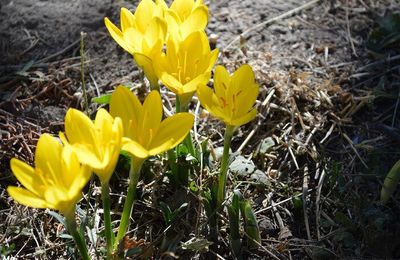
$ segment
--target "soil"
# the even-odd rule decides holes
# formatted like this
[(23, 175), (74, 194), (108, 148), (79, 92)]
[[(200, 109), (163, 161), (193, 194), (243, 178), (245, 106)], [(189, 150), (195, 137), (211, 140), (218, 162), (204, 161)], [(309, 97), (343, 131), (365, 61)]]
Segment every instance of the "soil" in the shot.
[[(373, 63), (378, 58), (366, 49), (366, 42), (379, 17), (400, 11), (400, 3), (395, 0), (333, 0), (327, 1), (283, 0), (211, 0), (206, 2), (211, 12), (206, 34), (214, 39), (221, 53), (218, 63), (227, 66), (231, 72), (244, 62), (253, 65), (261, 90), (258, 100), (259, 114), (256, 121), (241, 128), (233, 141), (233, 151), (238, 150), (268, 177), (270, 184), (265, 186), (240, 184), (245, 196), (251, 199), (261, 231), (263, 248), (248, 255), (255, 258), (306, 258), (325, 259), (349, 257), (400, 257), (400, 244), (385, 245), (376, 241), (388, 241), (399, 233), (399, 207), (395, 202), (392, 209), (385, 209), (378, 205), (367, 214), (357, 214), (367, 208), (355, 203), (366, 193), (375, 206), (382, 176), (372, 177), (373, 181), (353, 179), (352, 175), (372, 173), (363, 166), (375, 163), (368, 150), (357, 147), (354, 153), (354, 145), (382, 136), (389, 142), (373, 144), (389, 151), (383, 173), (398, 157), (396, 131), (385, 131), (386, 114), (379, 112), (379, 108), (393, 109), (393, 105), (365, 102), (380, 77), (380, 68), (366, 69), (365, 65)], [(8, 185), (17, 183), (10, 173), (8, 164), (11, 157), (18, 157), (32, 163), (34, 147), (41, 133), (63, 131), (63, 117), (68, 106), (83, 109), (80, 48), (81, 32), (84, 32), (84, 76), (90, 98), (112, 91), (118, 84), (127, 84), (140, 93), (146, 92), (143, 76), (136, 67), (130, 55), (122, 50), (110, 37), (102, 21), (106, 16), (118, 24), (120, 7), (126, 7), (134, 11), (137, 2), (106, 0), (79, 1), (43, 0), (36, 1), (18, 0), (2, 0), (0, 7), (0, 124), (1, 128), (0, 167), (5, 176), (0, 178), (0, 224), (0, 241), (0, 253), (15, 246), (8, 255), (25, 258), (68, 258), (72, 254), (63, 249), (72, 247), (58, 234), (60, 228), (52, 217), (37, 210), (27, 209), (14, 203), (5, 192)], [(165, 187), (152, 196), (144, 184), (141, 188), (142, 196), (134, 210), (140, 220), (142, 211), (151, 221), (137, 220), (138, 231), (133, 236), (137, 239), (146, 238), (149, 243), (154, 242), (146, 235), (154, 231), (156, 237), (160, 236), (159, 225), (164, 225), (158, 211), (145, 203), (150, 198), (167, 199), (169, 204), (182, 197), (182, 191), (173, 191)], [(221, 125), (206, 115), (199, 120), (198, 131), (202, 137), (210, 136), (213, 147), (222, 146)], [(253, 154), (259, 144), (268, 137), (273, 137), (274, 146), (264, 155)], [(218, 254), (230, 259), (226, 230), (222, 230), (223, 237)], [(371, 223), (380, 211), (389, 216), (378, 232)], [(385, 72), (386, 89), (394, 90), (390, 80), (398, 82), (399, 78)], [(111, 184), (118, 192), (124, 193), (124, 185), (117, 179)], [(182, 241), (188, 241), (193, 235), (186, 225)], [(304, 8), (273, 21), (268, 20), (291, 11), (300, 6)], [(177, 253), (184, 258), (196, 255), (182, 250)], [(361, 235), (357, 232), (376, 232), (376, 236)], [(391, 128), (399, 129), (400, 120), (395, 121)], [(122, 207), (115, 196), (116, 211)], [(393, 224), (390, 234), (385, 235), (385, 231), (390, 230), (389, 218)], [(95, 191), (93, 201), (100, 196)], [(97, 105), (93, 103), (90, 108), (94, 111)], [(169, 93), (163, 91), (164, 97), (170, 97)], [(353, 183), (360, 183), (359, 190)], [(160, 253), (153, 249), (156, 257)], [(232, 186), (239, 183), (232, 180)], [(29, 218), (32, 213), (36, 220)]]

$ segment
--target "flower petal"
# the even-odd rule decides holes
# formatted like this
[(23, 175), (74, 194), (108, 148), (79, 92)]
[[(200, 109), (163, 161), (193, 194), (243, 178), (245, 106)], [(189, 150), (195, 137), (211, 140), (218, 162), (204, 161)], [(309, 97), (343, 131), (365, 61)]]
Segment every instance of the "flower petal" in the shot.
[(174, 0), (171, 5), (170, 9), (176, 12), (179, 16), (181, 20), (182, 21), (186, 19), (190, 14), (191, 13), (193, 8), (194, 2), (193, 0)]
[(7, 187), (7, 191), (11, 197), (19, 203), (25, 206), (37, 208), (46, 208), (49, 206), (47, 202), (43, 199), (39, 197), (35, 194), (28, 190), (23, 188), (11, 186)]
[(143, 104), (143, 112), (141, 115), (139, 122), (141, 123), (139, 127), (140, 135), (139, 133), (140, 142), (147, 150), (149, 144), (156, 134), (162, 119), (163, 113), (162, 102), (161, 97), (158, 91), (153, 90), (146, 98)]
[(254, 106), (256, 100), (259, 93), (259, 87), (257, 84), (251, 83), (250, 82), (246, 85), (247, 89), (242, 90), (239, 95), (237, 95), (235, 107), (235, 114), (234, 112), (235, 117), (245, 114)]
[(139, 143), (128, 138), (125, 138), (125, 136), (122, 140), (122, 150), (124, 150), (139, 158), (147, 158), (149, 155), (148, 151), (140, 144)]
[(137, 97), (127, 88), (121, 85), (116, 88), (111, 97), (110, 106), (110, 113), (113, 117), (117, 117), (121, 118), (123, 125), (123, 130), (124, 136), (135, 140), (136, 135), (139, 117), (143, 110), (142, 105)]
[(230, 76), (228, 72), (224, 66), (218, 65), (217, 67), (216, 65), (214, 76), (214, 86), (215, 92), (219, 99), (221, 97), (225, 99), (226, 101), (226, 92), (228, 87), (230, 83)]
[(142, 0), (137, 7), (135, 12), (136, 22), (137, 27), (143, 34), (146, 30), (148, 25), (153, 17), (153, 15), (157, 8), (156, 4), (151, 0)]
[(160, 80), (166, 87), (177, 95), (183, 94), (183, 87), (182, 83), (178, 81), (175, 77), (171, 75), (166, 72), (162, 72), (160, 76)]
[(183, 141), (183, 140), (189, 132), (193, 125), (194, 121), (194, 116), (189, 113), (179, 113), (174, 115), (163, 120), (156, 135), (153, 139), (150, 148), (149, 155), (155, 155), (161, 153), (173, 148)]
[(123, 32), (128, 28), (137, 26), (136, 25), (136, 19), (132, 12), (130, 11), (126, 8), (122, 7), (121, 10), (120, 14), (121, 28), (122, 32)]
[(204, 30), (208, 22), (208, 11), (207, 7), (203, 6), (200, 6), (194, 10), (181, 25), (181, 33), (183, 38), (185, 38), (192, 32), (197, 31)]
[(44, 134), (40, 136), (40, 137), (36, 147), (35, 156), (35, 164), (36, 172), (42, 174), (44, 182), (52, 182), (56, 184), (62, 184), (62, 176), (60, 179), (61, 171), (60, 173), (61, 163), (61, 155), (63, 147), (61, 143), (55, 138), (48, 134)]
[(15, 158), (13, 158), (12, 160), (11, 158), (10, 166), (13, 173), (20, 183), (28, 190), (34, 194), (38, 196), (44, 192), (43, 186), (44, 184), (39, 176), (38, 176), (33, 167), (30, 166), (24, 162)]
[(104, 19), (104, 21), (106, 26), (112, 38), (125, 50), (130, 53), (133, 53), (134, 51), (134, 50), (131, 45), (130, 45), (124, 40), (124, 36), (120, 29), (115, 26), (106, 16)]

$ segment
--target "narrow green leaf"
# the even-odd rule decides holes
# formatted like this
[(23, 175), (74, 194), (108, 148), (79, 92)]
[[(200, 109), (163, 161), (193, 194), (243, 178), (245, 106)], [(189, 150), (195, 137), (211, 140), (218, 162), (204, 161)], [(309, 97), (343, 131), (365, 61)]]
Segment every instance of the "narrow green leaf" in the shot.
[(241, 251), (242, 247), (240, 236), (239, 228), (240, 224), (240, 204), (239, 200), (243, 199), (241, 193), (237, 190), (235, 190), (234, 193), (231, 204), (227, 206), (228, 210), (229, 219), (230, 233), (230, 242), (232, 250), (234, 254), (237, 259), (242, 259)]
[(49, 211), (48, 213), (55, 218), (63, 225), (65, 226), (63, 227), (67, 227), (67, 224), (65, 218), (56, 212), (52, 211)]
[(243, 216), (245, 224), (245, 230), (248, 237), (247, 241), (247, 245), (250, 250), (258, 248), (261, 241), (261, 238), (257, 221), (250, 203), (248, 200), (245, 200), (240, 203), (241, 205), (241, 212)]
[(93, 97), (91, 100), (92, 103), (105, 104), (109, 104), (111, 99), (111, 95), (113, 94), (105, 94), (97, 97)]

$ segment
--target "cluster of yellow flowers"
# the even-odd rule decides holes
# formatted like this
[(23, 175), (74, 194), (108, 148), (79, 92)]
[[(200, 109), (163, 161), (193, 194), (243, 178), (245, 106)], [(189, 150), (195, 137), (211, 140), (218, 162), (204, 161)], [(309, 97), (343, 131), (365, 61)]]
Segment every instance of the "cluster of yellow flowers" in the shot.
[(94, 123), (82, 112), (72, 108), (68, 110), (65, 119), (65, 133), (60, 133), (62, 144), (54, 137), (44, 133), (40, 138), (35, 153), (35, 169), (14, 157), (11, 161), (11, 170), (26, 189), (17, 187), (9, 187), (8, 192), (16, 200), (24, 205), (39, 208), (49, 208), (58, 210), (63, 213), (67, 213), (74, 208), (74, 204), (80, 199), (81, 189), (87, 184), (92, 170), (99, 178), (102, 183), (108, 183), (116, 165), (121, 149), (130, 152), (137, 162), (149, 157), (166, 151), (176, 146), (183, 140), (193, 125), (194, 115), (185, 112), (176, 114), (162, 121), (162, 103), (160, 95), (157, 91), (152, 91), (142, 105), (136, 96), (125, 87), (120, 86), (114, 91), (110, 104), (110, 114), (104, 109), (98, 109)]
[[(24, 205), (39, 208), (48, 208), (58, 210), (66, 216), (71, 216), (75, 209), (75, 204), (80, 200), (83, 187), (87, 184), (92, 171), (98, 176), (102, 184), (108, 184), (116, 165), (121, 149), (132, 155), (132, 163), (136, 165), (136, 176), (145, 158), (168, 151), (181, 143), (190, 132), (194, 122), (194, 116), (187, 112), (187, 106), (196, 92), (201, 103), (211, 114), (225, 123), (231, 135), (236, 127), (247, 123), (255, 117), (257, 112), (253, 107), (259, 91), (252, 68), (248, 65), (243, 65), (231, 76), (223, 66), (217, 66), (214, 72), (214, 90), (207, 86), (210, 80), (212, 71), (218, 56), (218, 49), (211, 50), (207, 36), (204, 30), (208, 22), (208, 9), (202, 0), (175, 0), (169, 8), (163, 0), (141, 0), (134, 14), (125, 8), (121, 8), (120, 21), (121, 30), (105, 17), (105, 24), (111, 35), (120, 46), (132, 55), (138, 66), (143, 69), (152, 89), (143, 103), (126, 87), (118, 86), (111, 96), (109, 110), (98, 109), (94, 122), (82, 112), (72, 108), (67, 111), (65, 118), (65, 133), (59, 133), (60, 141), (48, 134), (43, 134), (37, 144), (34, 168), (15, 158), (11, 160), (11, 170), (24, 187), (9, 187), (8, 192), (15, 200)], [(176, 114), (163, 120), (162, 100), (159, 91), (159, 81), (175, 94), (180, 105)], [(221, 181), (226, 182), (226, 169)]]

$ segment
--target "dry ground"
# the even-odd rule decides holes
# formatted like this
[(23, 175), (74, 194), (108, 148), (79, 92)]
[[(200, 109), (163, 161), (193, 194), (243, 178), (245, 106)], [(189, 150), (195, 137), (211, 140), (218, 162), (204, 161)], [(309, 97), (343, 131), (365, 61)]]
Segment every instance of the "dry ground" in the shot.
[[(241, 128), (233, 140), (233, 150), (245, 157), (248, 164), (247, 173), (230, 175), (230, 188), (238, 188), (252, 201), (262, 236), (262, 248), (248, 255), (254, 258), (304, 259), (361, 258), (399, 258), (400, 250), (399, 193), (395, 193), (391, 202), (385, 206), (379, 204), (379, 194), (383, 178), (393, 163), (400, 158), (399, 148), (399, 48), (396, 44), (374, 52), (367, 48), (368, 38), (381, 18), (400, 11), (400, 3), (395, 0), (339, 0), (323, 1), (209, 0), (211, 15), (207, 31), (214, 38), (221, 53), (218, 63), (226, 66), (232, 71), (242, 63), (250, 63), (255, 70), (261, 89), (257, 105), (260, 113), (255, 121)], [(63, 129), (63, 118), (67, 107), (82, 107), (79, 43), (81, 31), (85, 32), (85, 81), (91, 97), (110, 92), (120, 83), (127, 84), (142, 96), (146, 90), (141, 75), (129, 55), (119, 48), (106, 31), (103, 21), (105, 15), (118, 22), (120, 6), (125, 6), (133, 10), (137, 3), (118, 1), (5, 0), (0, 3), (0, 125), (1, 133), (0, 164), (0, 255), (48, 259), (72, 257), (73, 245), (58, 222), (43, 210), (28, 209), (17, 204), (8, 196), (5, 189), (16, 182), (9, 169), (9, 158), (16, 157), (32, 162), (35, 145), (40, 134), (47, 132), (56, 134)], [(198, 202), (199, 195), (186, 189), (174, 190), (163, 181), (159, 166), (150, 162), (148, 166), (153, 175), (145, 176), (139, 187), (140, 198), (135, 207), (130, 236), (134, 239), (144, 239), (156, 259), (160, 256), (159, 245), (166, 227), (158, 207), (160, 200), (175, 208), (188, 201), (189, 207), (173, 227), (182, 242), (204, 237), (205, 217)], [(218, 122), (204, 114), (195, 99), (191, 110), (200, 115), (196, 127), (198, 139), (211, 138), (210, 147), (221, 147), (223, 130)], [(93, 181), (81, 206), (94, 217), (89, 225), (96, 235), (98, 228), (100, 195)], [(122, 195), (126, 189), (126, 175), (121, 165), (112, 181), (114, 220), (119, 219)], [(221, 224), (221, 243), (217, 253), (224, 258), (230, 259), (227, 235), (227, 222)], [(175, 254), (183, 258), (198, 257), (203, 254), (177, 247)], [(166, 109), (173, 110), (174, 96), (163, 89)], [(202, 188), (210, 177), (205, 173), (194, 177), (197, 186)], [(263, 182), (251, 177), (256, 168), (263, 174)], [(270, 141), (269, 148), (260, 152), (260, 143)], [(92, 239), (92, 248), (102, 243), (101, 237)]]

